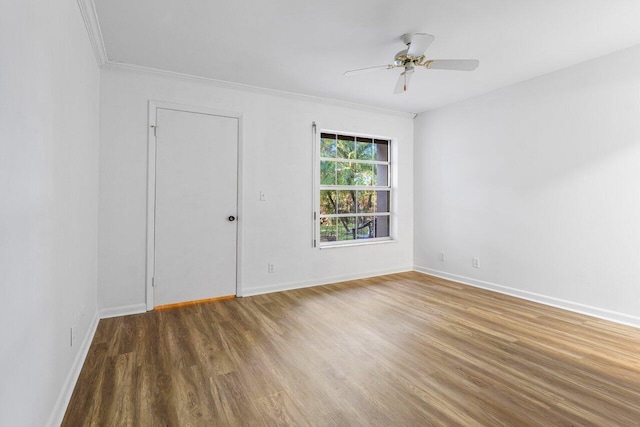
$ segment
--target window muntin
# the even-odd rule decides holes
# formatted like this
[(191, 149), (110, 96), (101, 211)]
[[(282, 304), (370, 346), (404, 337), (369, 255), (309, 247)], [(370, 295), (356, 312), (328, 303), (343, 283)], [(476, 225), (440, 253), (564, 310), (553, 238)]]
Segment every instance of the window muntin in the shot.
[(344, 243), (372, 240), (390, 240), (391, 173), (390, 154), (391, 140), (323, 132), (320, 136), (319, 199), (319, 218), (320, 246), (327, 246)]

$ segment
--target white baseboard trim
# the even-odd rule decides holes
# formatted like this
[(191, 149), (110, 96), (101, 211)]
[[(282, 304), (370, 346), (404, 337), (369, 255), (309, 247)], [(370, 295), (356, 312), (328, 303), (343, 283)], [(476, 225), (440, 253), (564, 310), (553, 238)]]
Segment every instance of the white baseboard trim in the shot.
[(264, 286), (260, 287), (246, 288), (242, 290), (242, 297), (271, 293), (317, 286), (341, 282), (385, 275), (405, 272), (414, 270), (411, 266), (404, 267), (370, 272), (356, 274), (335, 276), (319, 279), (315, 279)]
[(475, 287), (493, 291), (558, 308), (626, 325), (640, 328), (640, 317), (582, 304), (566, 300), (509, 287), (471, 278), (415, 265), (414, 270), (421, 273), (453, 281)]
[(135, 314), (146, 313), (146, 304), (142, 304), (136, 304), (125, 306), (107, 308), (103, 308), (99, 310), (99, 314), (101, 319), (123, 316)]
[(92, 342), (100, 319), (97, 310), (79, 349), (59, 395), (53, 410), (46, 425), (49, 426), (60, 426), (62, 422), (78, 378), (89, 351)]

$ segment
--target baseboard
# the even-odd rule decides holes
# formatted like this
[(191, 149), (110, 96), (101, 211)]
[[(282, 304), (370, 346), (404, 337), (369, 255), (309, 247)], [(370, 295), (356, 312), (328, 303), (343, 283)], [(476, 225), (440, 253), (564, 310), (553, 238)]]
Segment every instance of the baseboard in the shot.
[(298, 289), (335, 283), (385, 275), (405, 272), (414, 270), (409, 266), (406, 267), (382, 270), (356, 274), (335, 276), (319, 279), (314, 279), (303, 281), (291, 282), (260, 287), (246, 288), (242, 290), (242, 296), (244, 297), (269, 293)]
[(106, 318), (146, 312), (146, 304), (133, 305), (106, 309), (102, 309), (96, 312), (74, 361), (52, 412), (46, 425), (49, 426), (58, 426), (62, 423), (66, 410), (82, 368), (87, 356), (100, 319)]
[(60, 426), (62, 422), (78, 378), (89, 351), (92, 342), (100, 319), (97, 312), (96, 312), (86, 333), (79, 350), (77, 353), (68, 375), (62, 388), (52, 412), (46, 425), (49, 426)]
[(103, 308), (99, 310), (99, 314), (101, 319), (123, 316), (135, 314), (146, 313), (146, 304), (134, 304), (132, 305), (124, 306), (108, 308)]
[(566, 300), (500, 285), (493, 283), (466, 277), (421, 266), (414, 266), (414, 270), (421, 273), (453, 281), (475, 287), (493, 291), (558, 308), (630, 326), (640, 328), (640, 317), (630, 315), (601, 308), (582, 304)]

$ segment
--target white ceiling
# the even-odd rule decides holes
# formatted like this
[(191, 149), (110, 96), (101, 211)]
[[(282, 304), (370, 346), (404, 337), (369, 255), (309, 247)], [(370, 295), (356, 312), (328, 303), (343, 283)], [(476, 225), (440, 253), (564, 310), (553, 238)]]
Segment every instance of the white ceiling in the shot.
[[(445, 105), (619, 50), (640, 43), (640, 0), (327, 0), (310, 2), (305, 0), (94, 0), (109, 60), (183, 73), (248, 85), (359, 103), (390, 109), (417, 113)], [(480, 59), (480, 67), (473, 72), (418, 69), (414, 75), (409, 92), (398, 95), (392, 94), (400, 68), (350, 77), (342, 76), (346, 70), (391, 63), (396, 52), (404, 47), (399, 37), (406, 32), (425, 32), (436, 36), (426, 55), (432, 59)]]

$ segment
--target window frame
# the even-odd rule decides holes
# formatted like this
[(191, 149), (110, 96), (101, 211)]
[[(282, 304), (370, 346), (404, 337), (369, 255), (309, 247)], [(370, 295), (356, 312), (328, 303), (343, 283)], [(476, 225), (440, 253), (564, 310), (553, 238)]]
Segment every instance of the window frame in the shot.
[[(342, 247), (359, 246), (364, 245), (395, 242), (395, 229), (394, 225), (395, 209), (395, 191), (393, 178), (395, 174), (396, 163), (393, 154), (396, 142), (392, 137), (320, 128), (313, 124), (314, 140), (313, 163), (313, 246), (320, 249)], [(387, 166), (387, 186), (366, 186), (360, 185), (346, 186), (321, 184), (321, 160), (329, 160), (339, 162), (341, 158), (326, 158), (321, 156), (322, 142), (322, 134), (333, 134), (339, 136), (353, 137), (354, 141), (358, 138), (387, 141), (388, 145), (387, 161), (355, 159), (342, 159), (351, 163), (372, 164), (370, 165), (381, 164)], [(384, 191), (389, 193), (388, 206), (388, 212), (384, 213), (379, 212), (338, 214), (340, 213), (320, 215), (321, 190), (348, 190), (359, 191)], [(321, 218), (332, 217), (332, 218), (351, 217), (357, 218), (362, 217), (384, 217), (388, 217), (389, 236), (337, 241), (322, 242), (320, 231)]]

